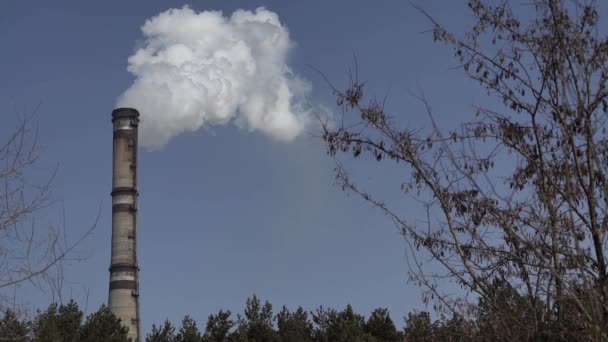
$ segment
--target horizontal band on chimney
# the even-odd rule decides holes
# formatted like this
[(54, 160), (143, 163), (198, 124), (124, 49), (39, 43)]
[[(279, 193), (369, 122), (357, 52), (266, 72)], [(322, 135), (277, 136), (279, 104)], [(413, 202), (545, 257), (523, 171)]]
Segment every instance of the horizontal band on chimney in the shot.
[(113, 138), (114, 140), (119, 139), (131, 139), (135, 140), (136, 136), (136, 131), (131, 129), (120, 129), (114, 131)]
[(111, 193), (111, 196), (120, 195), (136, 195), (138, 194), (138, 190), (134, 188), (130, 187), (116, 187), (118, 188), (114, 188)]
[(122, 264), (115, 264), (110, 266), (109, 270), (110, 272), (129, 271), (138, 271), (139, 269), (139, 267), (135, 265), (129, 264), (124, 264), (120, 263)]
[(112, 207), (112, 211), (115, 212), (137, 212), (137, 208), (133, 205), (131, 204), (121, 203), (119, 204), (114, 204)]
[(118, 280), (114, 281), (111, 281), (109, 285), (110, 292), (111, 290), (120, 289), (124, 289), (137, 290), (137, 282), (133, 280)]

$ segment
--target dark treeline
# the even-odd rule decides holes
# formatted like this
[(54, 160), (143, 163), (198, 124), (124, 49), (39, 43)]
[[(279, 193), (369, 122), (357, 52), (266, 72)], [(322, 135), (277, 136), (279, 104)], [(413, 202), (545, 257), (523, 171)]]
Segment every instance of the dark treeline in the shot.
[[(408, 314), (401, 320), (395, 322), (386, 308), (377, 308), (367, 317), (354, 311), (350, 305), (341, 310), (321, 306), (315, 310), (308, 311), (299, 306), (294, 312), (283, 306), (276, 314), (271, 303), (267, 301), (263, 302), (255, 296), (246, 300), (244, 312), (235, 316), (229, 311), (220, 310), (217, 314), (210, 315), (204, 327), (198, 325), (191, 317), (186, 316), (178, 327), (167, 320), (162, 324), (153, 326), (151, 331), (146, 337), (146, 342), (321, 342), (369, 342), (420, 341), (424, 342), (503, 341), (588, 341), (584, 327), (574, 324), (578, 311), (571, 305), (564, 313), (564, 319), (569, 323), (562, 329), (567, 331), (566, 338), (556, 328), (557, 320), (548, 320), (546, 329), (539, 333), (535, 329), (533, 317), (536, 313), (527, 303), (527, 298), (507, 283), (495, 281), (490, 292), (491, 300), (479, 299), (474, 314), (468, 318), (456, 313), (450, 317), (440, 316), (434, 320), (427, 311), (415, 311)], [(571, 301), (564, 299), (565, 303)]]
[[(283, 306), (277, 313), (270, 302), (260, 300), (256, 295), (246, 300), (244, 312), (235, 315), (223, 310), (209, 316), (205, 324), (199, 324), (191, 317), (185, 316), (178, 326), (167, 320), (161, 324), (153, 324), (151, 330), (145, 337), (146, 342), (380, 342), (407, 341), (449, 342), (464, 341), (505, 341), (512, 340), (507, 336), (518, 336), (517, 340), (529, 340), (525, 322), (533, 329), (530, 318), (532, 314), (523, 297), (504, 284), (495, 283), (496, 302), (501, 303), (500, 308), (480, 300), (478, 313), (473, 317), (468, 318), (458, 315), (433, 319), (428, 312), (418, 311), (410, 313), (396, 324), (386, 308), (377, 308), (367, 317), (358, 313), (349, 305), (341, 310), (321, 306), (315, 310), (308, 311), (299, 306), (294, 312)], [(105, 305), (85, 318), (84, 313), (73, 300), (66, 304), (51, 304), (46, 311), (38, 311), (34, 318), (28, 319), (9, 310), (4, 313), (0, 323), (0, 341), (69, 341), (73, 342), (88, 341), (104, 341), (117, 342), (128, 341), (127, 330)], [(560, 340), (555, 336), (537, 336), (539, 341)], [(577, 337), (573, 334), (570, 340), (576, 341)]]
[(38, 311), (35, 317), (30, 320), (23, 317), (10, 310), (5, 311), (0, 322), (0, 341), (11, 341), (72, 342), (86, 341), (97, 342), (115, 342), (128, 341), (127, 336), (128, 328), (123, 326), (118, 318), (111, 313), (107, 306), (103, 305), (95, 312), (86, 317), (76, 302), (71, 301), (66, 304), (51, 304), (46, 311)]

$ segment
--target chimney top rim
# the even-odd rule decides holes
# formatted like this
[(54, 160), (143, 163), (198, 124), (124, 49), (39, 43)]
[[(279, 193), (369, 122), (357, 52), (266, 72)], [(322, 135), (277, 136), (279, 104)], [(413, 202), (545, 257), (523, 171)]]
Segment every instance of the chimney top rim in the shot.
[(136, 109), (132, 108), (117, 108), (112, 111), (112, 121), (113, 121), (119, 118), (133, 118), (138, 119), (140, 114), (139, 113)]

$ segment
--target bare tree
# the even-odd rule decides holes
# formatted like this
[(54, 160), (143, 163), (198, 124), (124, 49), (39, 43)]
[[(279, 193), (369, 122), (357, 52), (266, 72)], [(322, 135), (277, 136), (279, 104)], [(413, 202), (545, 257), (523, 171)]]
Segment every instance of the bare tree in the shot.
[(40, 224), (36, 221), (50, 208), (55, 209), (51, 194), (56, 168), (45, 171), (40, 166), (40, 158), (42, 150), (38, 143), (38, 130), (34, 114), (17, 115), (17, 123), (13, 130), (7, 130), (9, 133), (0, 148), (0, 309), (10, 308), (14, 303), (14, 288), (27, 282), (41, 289), (50, 291), (52, 295), (61, 295), (63, 276), (62, 262), (74, 257), (74, 249), (95, 227), (95, 223), (83, 231), (81, 235), (74, 240), (68, 238), (64, 222), (58, 225), (52, 224)]
[[(411, 280), (426, 288), (424, 300), (433, 302), (438, 310), (477, 317), (485, 336), (500, 340), (538, 339), (599, 341), (608, 339), (608, 178), (608, 139), (606, 134), (608, 61), (608, 39), (600, 34), (598, 11), (594, 1), (532, 0), (525, 9), (534, 16), (523, 22), (509, 1), (470, 0), (469, 6), (476, 21), (474, 27), (462, 37), (452, 34), (420, 8), (433, 24), (433, 40), (450, 45), (465, 74), (480, 84), (489, 96), (496, 98), (497, 108), (475, 107), (475, 119), (447, 132), (438, 126), (426, 97), (417, 97), (425, 105), (432, 129), (428, 132), (401, 127), (378, 100), (364, 100), (364, 83), (354, 77), (345, 91), (335, 90), (338, 105), (343, 108), (344, 122), (352, 122), (351, 115), (361, 118), (357, 125), (334, 127), (323, 125), (329, 155), (352, 153), (356, 158), (371, 154), (378, 162), (387, 161), (402, 165), (409, 175), (400, 186), (403, 191), (423, 201), (427, 212), (423, 225), (400, 215), (392, 204), (359, 187), (345, 168), (338, 163), (337, 178), (344, 188), (360, 195), (390, 216), (410, 243)], [(449, 295), (442, 287), (448, 279), (454, 281), (464, 290), (459, 295)], [(421, 261), (426, 255), (441, 266), (442, 272), (431, 274)]]

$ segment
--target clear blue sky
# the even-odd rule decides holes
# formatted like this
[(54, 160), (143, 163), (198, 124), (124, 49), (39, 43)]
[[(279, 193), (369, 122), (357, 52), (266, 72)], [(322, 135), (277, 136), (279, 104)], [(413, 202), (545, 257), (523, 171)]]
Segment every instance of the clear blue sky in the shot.
[[(189, 313), (203, 326), (208, 315), (222, 309), (241, 312), (247, 297), (255, 293), (279, 306), (314, 308), (320, 305), (342, 309), (348, 303), (366, 316), (375, 307), (388, 307), (400, 328), (403, 316), (413, 309), (423, 309), (418, 288), (406, 283), (405, 243), (387, 218), (359, 198), (345, 195), (333, 180), (334, 161), (326, 156), (322, 141), (307, 134), (290, 143), (276, 143), (258, 133), (248, 133), (229, 125), (181, 135), (162, 150), (140, 153), (140, 176), (139, 244), (141, 305), (144, 331), (166, 318), (176, 322)], [(32, 108), (39, 103), (40, 139), (47, 148), (44, 158), (45, 165), (59, 164), (55, 198), (64, 203), (68, 228), (75, 236), (93, 221), (101, 204), (102, 213), (97, 230), (78, 250), (86, 259), (68, 265), (65, 292), (86, 303), (89, 311), (107, 301), (111, 234), (111, 131), (110, 114), (118, 96), (133, 82), (127, 70), (127, 60), (141, 36), (140, 28), (146, 19), (167, 9), (188, 4), (195, 10), (221, 10), (228, 14), (238, 8), (251, 9), (261, 6), (278, 13), (297, 45), (288, 62), (295, 71), (311, 81), (314, 89), (309, 102), (336, 110), (330, 88), (310, 66), (320, 70), (337, 86), (344, 86), (355, 53), (362, 78), (368, 82), (368, 92), (387, 99), (387, 108), (404, 123), (424, 127), (425, 117), (420, 105), (408, 92), (424, 89), (443, 123), (447, 126), (463, 118), (471, 118), (477, 88), (471, 85), (454, 66), (450, 48), (432, 43), (432, 35), (420, 33), (430, 28), (429, 22), (406, 1), (211, 1), (49, 1), (3, 0), (0, 4), (0, 36), (4, 46), (0, 66), (0, 125), (13, 120), (15, 108)], [(365, 182), (393, 201), (412, 221), (420, 214), (414, 201), (399, 197), (394, 190), (400, 185), (387, 179), (406, 173), (392, 168), (385, 172), (374, 163), (358, 163)], [(436, 18), (459, 32), (470, 26), (465, 1), (420, 1)], [(33, 307), (46, 307), (49, 298), (28, 292)], [(47, 218), (54, 221), (61, 215), (54, 213)]]

